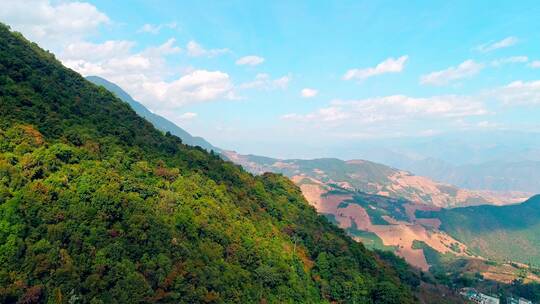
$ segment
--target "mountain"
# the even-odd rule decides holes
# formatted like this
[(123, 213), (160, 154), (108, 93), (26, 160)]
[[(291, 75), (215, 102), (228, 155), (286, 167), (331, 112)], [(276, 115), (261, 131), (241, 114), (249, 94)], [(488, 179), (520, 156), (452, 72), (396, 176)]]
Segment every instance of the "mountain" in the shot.
[(0, 302), (5, 303), (274, 303), (416, 303), (413, 290), (419, 291), (420, 275), (395, 256), (372, 253), (322, 217), (304, 200), (299, 189), (286, 178), (273, 174), (254, 176), (204, 149), (186, 145), (176, 136), (163, 133), (135, 113), (131, 107), (106, 90), (91, 83), (76, 73), (62, 66), (54, 56), (0, 24), (0, 265)]
[(367, 143), (365, 147), (349, 148), (356, 154), (364, 158), (413, 172), (418, 175), (425, 176), (440, 182), (449, 183), (465, 189), (478, 189), (494, 191), (517, 191), (533, 193), (540, 193), (540, 184), (538, 176), (540, 167), (540, 134), (536, 133), (492, 131), (492, 133), (445, 135), (441, 135), (421, 140), (408, 140), (411, 142), (401, 142), (397, 140), (387, 143)]
[(154, 127), (165, 132), (169, 132), (173, 135), (178, 136), (185, 144), (193, 146), (199, 146), (209, 151), (219, 152), (220, 149), (212, 145), (204, 139), (200, 137), (194, 137), (186, 131), (167, 119), (151, 112), (143, 105), (139, 102), (135, 100), (126, 92), (117, 85), (105, 79), (98, 76), (89, 76), (85, 78), (96, 85), (102, 86), (114, 94), (119, 98), (130, 105), (133, 110), (140, 116), (152, 123)]
[(540, 212), (540, 194), (520, 204), (505, 206), (477, 206), (430, 212), (421, 211), (416, 215), (420, 218), (440, 220), (440, 229), (446, 232), (467, 245), (473, 253), (498, 261), (507, 261), (507, 260), (540, 266)]
[(454, 184), (467, 189), (483, 189), (499, 191), (520, 191), (534, 193), (540, 193), (540, 161), (526, 160), (520, 161), (492, 161), (475, 164), (469, 164), (456, 166), (446, 165), (442, 165), (434, 166), (432, 162), (427, 163), (423, 161), (418, 161), (407, 167), (423, 175), (431, 177), (437, 180)]
[(295, 180), (300, 180), (303, 176), (328, 185), (336, 185), (349, 190), (404, 199), (437, 207), (452, 207), (487, 204), (501, 205), (519, 202), (531, 196), (527, 193), (513, 192), (508, 193), (486, 192), (463, 190), (449, 184), (439, 183), (425, 177), (414, 175), (408, 172), (365, 160), (355, 160), (345, 161), (331, 158), (307, 160), (283, 160), (251, 155), (243, 155), (230, 151), (221, 151), (225, 156), (232, 161), (241, 165), (249, 171), (256, 174), (267, 172), (281, 173)]
[[(540, 197), (533, 198), (525, 203), (508, 206), (480, 206), (446, 209), (411, 201), (364, 193), (326, 184), (308, 177), (298, 177), (295, 182), (315, 208), (332, 222), (349, 233), (354, 239), (373, 249), (392, 252), (404, 258), (408, 263), (431, 273), (441, 281), (455, 287), (465, 284), (464, 287), (475, 285), (484, 285), (484, 290), (503, 284), (510, 284), (517, 280), (521, 280), (526, 283), (539, 283), (538, 261), (540, 257), (537, 233), (540, 220), (536, 215), (540, 209), (533, 202)], [(530, 225), (523, 225), (524, 217)], [(513, 229), (514, 225), (525, 229)]]

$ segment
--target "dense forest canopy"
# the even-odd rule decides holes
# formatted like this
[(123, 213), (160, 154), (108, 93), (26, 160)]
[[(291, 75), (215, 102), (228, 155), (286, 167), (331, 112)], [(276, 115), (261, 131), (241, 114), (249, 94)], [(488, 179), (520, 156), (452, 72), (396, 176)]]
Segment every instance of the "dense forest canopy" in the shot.
[(415, 303), (412, 291), (419, 283), (419, 278), (401, 259), (394, 257), (379, 257), (351, 239), (321, 216), (307, 204), (297, 187), (281, 175), (252, 176), (237, 166), (201, 149), (184, 145), (179, 138), (159, 131), (111, 93), (89, 82), (78, 74), (62, 66), (55, 58), (4, 25), (0, 25), (0, 266), (0, 302), (39, 303), (141, 303), (145, 302), (204, 303), (326, 303)]

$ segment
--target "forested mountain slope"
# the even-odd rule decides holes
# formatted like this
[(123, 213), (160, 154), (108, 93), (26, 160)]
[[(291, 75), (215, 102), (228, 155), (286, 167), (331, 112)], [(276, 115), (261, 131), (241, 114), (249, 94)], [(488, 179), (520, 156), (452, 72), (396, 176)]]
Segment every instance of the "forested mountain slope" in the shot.
[(0, 24), (0, 266), (0, 302), (5, 303), (73, 303), (290, 303), (294, 302), (315, 303), (415, 303), (412, 291), (420, 279), (399, 259), (384, 257), (400, 267), (394, 267), (348, 237), (309, 206), (296, 186), (282, 176), (270, 174), (254, 177), (237, 166), (201, 149), (184, 145), (176, 136), (161, 133), (111, 93), (90, 83), (78, 74), (64, 67), (51, 55)]

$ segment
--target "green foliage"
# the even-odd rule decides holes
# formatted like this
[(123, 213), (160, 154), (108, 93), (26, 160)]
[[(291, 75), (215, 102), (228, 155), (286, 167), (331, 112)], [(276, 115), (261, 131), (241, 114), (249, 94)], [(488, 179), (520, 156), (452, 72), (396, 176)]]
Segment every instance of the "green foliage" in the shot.
[(351, 227), (346, 229), (349, 234), (360, 239), (361, 241), (367, 248), (377, 250), (394, 252), (397, 248), (394, 246), (390, 246), (384, 245), (382, 239), (372, 232), (359, 230), (355, 221), (351, 221)]
[(79, 75), (63, 67), (50, 55), (0, 24), (0, 266), (0, 302), (101, 303), (327, 303), (414, 303), (411, 288), (387, 263), (346, 236), (345, 232), (330, 223), (306, 203), (298, 188), (282, 176), (270, 174), (256, 177), (204, 150), (184, 145), (178, 137), (159, 132), (111, 93), (88, 82)]

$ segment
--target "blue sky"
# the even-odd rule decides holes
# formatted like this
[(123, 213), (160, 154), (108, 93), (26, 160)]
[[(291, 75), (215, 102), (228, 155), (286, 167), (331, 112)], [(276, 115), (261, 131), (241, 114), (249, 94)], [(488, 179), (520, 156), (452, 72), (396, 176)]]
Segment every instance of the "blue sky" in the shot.
[(85, 75), (100, 75), (118, 84), (153, 111), (172, 120), (195, 135), (203, 136), (215, 145), (240, 152), (286, 157), (314, 157), (324, 150), (325, 156), (342, 155), (330, 148), (349, 142), (378, 139), (430, 136), (455, 132), (479, 132), (507, 130), (540, 131), (540, 6), (534, 1), (228, 1), (94, 1), (81, 2), (34, 0), (25, 1), (7, 0), (3, 5), (0, 19), (55, 53), (65, 64)]

